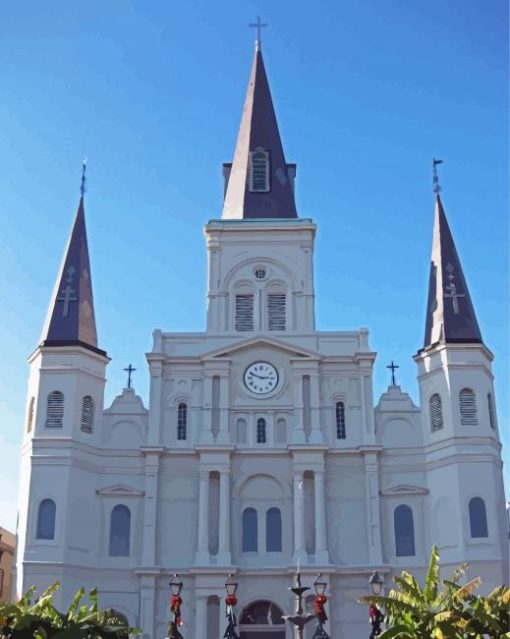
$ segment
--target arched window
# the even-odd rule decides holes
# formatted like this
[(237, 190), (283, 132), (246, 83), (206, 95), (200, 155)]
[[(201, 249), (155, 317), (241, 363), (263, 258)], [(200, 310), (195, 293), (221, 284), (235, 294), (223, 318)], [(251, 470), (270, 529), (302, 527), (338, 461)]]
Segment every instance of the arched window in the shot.
[(276, 421), (276, 442), (279, 444), (285, 444), (287, 441), (287, 428), (286, 419), (281, 418)]
[(116, 505), (111, 512), (110, 527), (109, 552), (109, 556), (129, 556), (130, 552), (130, 530), (131, 514), (129, 508), (124, 505)]
[(37, 515), (37, 521), (36, 538), (39, 539), (50, 540), (54, 539), (55, 531), (56, 505), (52, 499), (45, 499), (40, 502)]
[(81, 420), (80, 431), (87, 433), (92, 433), (94, 418), (94, 403), (93, 398), (89, 395), (84, 396), (82, 401), (81, 416)]
[(461, 420), (461, 425), (477, 425), (478, 423), (477, 415), (476, 398), (474, 391), (469, 388), (463, 388), (459, 394), (459, 404)]
[(270, 192), (270, 157), (269, 152), (260, 147), (259, 147), (250, 153), (249, 182), (249, 190), (252, 192)]
[(337, 439), (346, 439), (345, 416), (345, 405), (343, 401), (338, 401), (335, 408), (336, 428), (336, 435)]
[(273, 507), (266, 511), (266, 552), (282, 552), (282, 526), (281, 513), (278, 508)]
[(62, 427), (63, 423), (64, 405), (64, 396), (62, 392), (58, 391), (52, 391), (47, 398), (47, 409), (45, 427)]
[(469, 505), (470, 533), (472, 538), (484, 538), (488, 537), (488, 532), (486, 510), (485, 503), (483, 499), (479, 497), (475, 497), (470, 500)]
[(257, 521), (257, 513), (255, 509), (251, 508), (247, 508), (243, 511), (242, 518), (242, 552), (257, 552), (258, 548)]
[(178, 404), (177, 415), (177, 440), (186, 440), (187, 436), (187, 407), (186, 403), (182, 402)]
[(430, 397), (429, 402), (430, 421), (432, 433), (443, 428), (443, 423), (442, 404), (441, 397), (437, 392)]
[(491, 393), (488, 393), (487, 398), (489, 421), (490, 426), (492, 429), (496, 429), (496, 423), (494, 407), (493, 398)]
[(260, 418), (257, 420), (256, 441), (258, 443), (266, 443), (266, 422), (264, 418)]
[(414, 526), (413, 515), (412, 509), (406, 505), (399, 505), (394, 512), (394, 526), (395, 538), (396, 556), (415, 556)]
[(248, 282), (238, 282), (234, 288), (234, 329), (237, 331), (254, 331), (254, 290), (252, 284)]
[(268, 330), (273, 331), (283, 331), (286, 327), (286, 294), (283, 292), (272, 292), (267, 295), (267, 320)]
[(32, 429), (33, 424), (34, 412), (35, 398), (31, 397), (28, 410), (27, 427), (27, 433), (30, 433)]

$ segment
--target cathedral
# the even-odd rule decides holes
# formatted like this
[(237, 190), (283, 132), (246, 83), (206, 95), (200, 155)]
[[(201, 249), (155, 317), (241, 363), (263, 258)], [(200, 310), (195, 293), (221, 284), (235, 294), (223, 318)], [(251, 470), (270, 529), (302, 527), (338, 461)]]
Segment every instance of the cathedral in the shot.
[[(230, 573), (238, 584), (236, 614), (241, 639), (290, 639), (294, 633), (281, 616), (293, 610), (292, 579), (298, 565), (304, 584), (311, 585), (319, 571), (327, 584), (327, 632), (335, 639), (363, 639), (369, 636), (368, 611), (356, 599), (369, 593), (368, 578), (377, 569), (387, 589), (403, 568), (423, 578), (432, 544), (437, 543), (445, 571), (468, 560), (472, 576), (482, 575), (486, 590), (507, 580), (508, 552), (501, 456), (491, 366), (493, 355), (484, 342), (438, 189), (436, 193), (429, 286), (423, 346), (414, 356), (420, 393), (419, 407), (394, 381), (375, 402), (372, 377), (376, 353), (371, 349), (368, 329), (320, 331), (315, 327), (313, 263), (316, 223), (298, 215), (294, 192), (297, 165), (286, 162), (262, 55), (257, 42), (233, 160), (223, 166), (224, 196), (221, 217), (207, 221), (204, 230), (208, 260), (206, 332), (171, 333), (156, 328), (147, 358), (151, 389), (147, 407), (129, 384), (110, 406), (104, 407), (105, 373), (109, 360), (104, 342), (97, 339), (83, 192), (58, 276), (40, 341), (31, 358), (22, 452), (17, 555), (17, 592), (61, 581), (56, 604), (64, 607), (79, 587), (98, 587), (101, 607), (114, 608), (143, 630), (143, 639), (164, 639), (169, 618), (169, 582), (176, 572), (182, 582), (182, 634), (185, 639), (216, 639), (225, 635), (224, 582)], [(307, 637), (313, 634), (315, 623), (307, 626)]]

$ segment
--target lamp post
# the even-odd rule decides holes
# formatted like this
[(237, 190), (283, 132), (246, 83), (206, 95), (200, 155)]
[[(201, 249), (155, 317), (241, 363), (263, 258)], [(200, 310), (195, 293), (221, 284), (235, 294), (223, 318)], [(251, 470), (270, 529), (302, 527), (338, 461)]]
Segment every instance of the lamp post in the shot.
[[(370, 635), (370, 639), (374, 639), (382, 633), (381, 626), (384, 616), (377, 606), (372, 603), (369, 608), (369, 619), (372, 626), (372, 631)], [(384, 582), (378, 572), (374, 570), (369, 579), (369, 584), (373, 595), (378, 596), (381, 594)]]
[(223, 639), (240, 639), (235, 629), (237, 624), (236, 617), (234, 611), (234, 607), (237, 603), (237, 600), (235, 596), (237, 589), (238, 583), (232, 580), (233, 575), (229, 574), (227, 581), (225, 582), (225, 586), (227, 593), (225, 600), (225, 615), (228, 620), (228, 624)]
[(181, 610), (182, 600), (180, 596), (183, 584), (178, 578), (178, 574), (174, 574), (172, 579), (169, 583), (171, 591), (170, 610), (174, 618), (169, 623), (168, 628), (167, 639), (184, 639), (177, 628), (182, 625), (181, 618)]
[(295, 635), (296, 639), (303, 639), (303, 629), (306, 624), (313, 619), (315, 615), (311, 613), (303, 614), (303, 609), (302, 600), (304, 592), (310, 589), (310, 587), (303, 587), (301, 584), (301, 576), (298, 568), (298, 571), (295, 576), (294, 586), (289, 589), (296, 595), (295, 606), (295, 611), (293, 615), (284, 615), (283, 619), (292, 623), (295, 627)]
[(324, 625), (328, 618), (324, 608), (327, 601), (325, 593), (327, 586), (327, 582), (322, 580), (321, 579), (321, 573), (318, 573), (317, 577), (314, 582), (315, 596), (315, 611), (318, 622), (318, 624), (313, 636), (312, 639), (330, 639), (324, 628)]

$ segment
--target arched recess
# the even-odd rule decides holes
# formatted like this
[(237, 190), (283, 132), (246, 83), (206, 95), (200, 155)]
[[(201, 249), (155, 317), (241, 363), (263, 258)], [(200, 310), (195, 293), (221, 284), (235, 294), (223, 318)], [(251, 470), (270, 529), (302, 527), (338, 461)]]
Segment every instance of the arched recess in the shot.
[(474, 497), (469, 502), (470, 538), (487, 538), (488, 534), (487, 517), (485, 501), (480, 497)]
[(264, 327), (270, 331), (282, 331), (286, 329), (288, 325), (288, 288), (285, 282), (280, 280), (271, 280), (266, 285), (264, 291)]
[(245, 607), (240, 616), (240, 622), (241, 626), (283, 626), (285, 622), (283, 618), (283, 612), (281, 608), (273, 602), (266, 600), (257, 600)]
[(251, 282), (242, 281), (236, 282), (232, 289), (231, 295), (232, 303), (231, 323), (232, 329), (238, 332), (249, 332), (255, 330), (255, 289)]

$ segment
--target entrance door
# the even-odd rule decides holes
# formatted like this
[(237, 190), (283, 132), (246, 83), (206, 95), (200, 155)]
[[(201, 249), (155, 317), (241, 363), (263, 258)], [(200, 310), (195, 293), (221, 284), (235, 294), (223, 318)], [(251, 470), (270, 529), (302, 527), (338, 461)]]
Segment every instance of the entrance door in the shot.
[(285, 639), (285, 623), (282, 617), (282, 611), (277, 605), (270, 601), (266, 600), (260, 600), (251, 604), (244, 609), (241, 615), (240, 622), (240, 639)]

